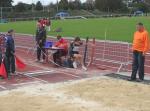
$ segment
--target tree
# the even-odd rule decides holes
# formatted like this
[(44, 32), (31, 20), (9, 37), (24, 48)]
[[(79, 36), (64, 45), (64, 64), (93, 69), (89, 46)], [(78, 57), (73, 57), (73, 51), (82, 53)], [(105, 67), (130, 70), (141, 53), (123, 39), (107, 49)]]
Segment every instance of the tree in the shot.
[(149, 11), (149, 7), (148, 4), (147, 4), (144, 2), (134, 2), (133, 6), (136, 12), (136, 10), (138, 10), (142, 11), (146, 13)]
[(102, 11), (114, 12), (115, 11), (121, 10), (122, 6), (124, 5), (122, 1), (123, 0), (95, 0), (95, 4), (96, 8)]
[(69, 9), (76, 10), (74, 9), (80, 10), (82, 8), (82, 4), (80, 0), (73, 0), (75, 1), (71, 0), (69, 2)]
[(95, 4), (94, 0), (86, 0), (86, 2), (82, 4), (83, 9), (88, 10), (94, 10), (95, 6), (93, 5)]
[(79, 10), (80, 8), (81, 10), (81, 1), (80, 0), (76, 0), (72, 3), (74, 4), (74, 8)]
[(68, 0), (61, 0), (58, 5), (59, 5), (59, 9), (64, 10), (68, 10), (69, 6), (69, 4)]
[(12, 5), (13, 0), (0, 0), (0, 7), (11, 7)]
[(75, 9), (74, 5), (74, 1), (72, 0), (70, 0), (68, 6), (69, 4), (69, 9), (74, 10)]
[(43, 6), (41, 2), (39, 1), (38, 0), (35, 6), (35, 10), (39, 11), (43, 10)]
[(22, 12), (26, 11), (26, 6), (25, 5), (27, 4), (20, 2), (15, 6), (15, 11), (18, 12)]

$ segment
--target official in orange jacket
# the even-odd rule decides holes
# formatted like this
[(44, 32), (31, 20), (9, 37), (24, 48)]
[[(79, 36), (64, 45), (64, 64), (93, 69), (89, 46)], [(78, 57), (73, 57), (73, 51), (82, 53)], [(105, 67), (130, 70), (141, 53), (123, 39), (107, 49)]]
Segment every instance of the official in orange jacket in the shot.
[[(137, 81), (140, 82), (144, 80), (144, 69), (145, 55), (148, 51), (150, 47), (148, 46), (150, 46), (149, 35), (145, 28), (144, 29), (144, 25), (142, 23), (138, 23), (136, 27), (137, 29), (138, 30), (134, 33), (133, 44), (132, 48), (133, 50), (133, 56), (132, 71), (131, 78), (129, 80), (133, 81)], [(138, 70), (139, 79), (136, 79), (136, 76)]]
[(59, 41), (56, 42), (54, 46), (56, 47), (63, 48), (61, 50), (57, 50), (53, 55), (54, 62), (60, 65), (63, 64), (61, 62), (61, 58), (62, 56), (66, 56), (68, 52), (68, 44), (66, 40), (64, 39), (59, 35), (58, 34), (57, 39)]

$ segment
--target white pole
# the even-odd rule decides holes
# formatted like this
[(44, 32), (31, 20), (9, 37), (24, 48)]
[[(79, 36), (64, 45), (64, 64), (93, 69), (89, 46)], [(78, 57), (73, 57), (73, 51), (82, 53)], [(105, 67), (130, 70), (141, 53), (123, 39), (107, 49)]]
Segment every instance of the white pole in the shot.
[(105, 30), (104, 38), (105, 37), (104, 43), (103, 56), (103, 60), (105, 57), (105, 52), (106, 46), (107, 34), (107, 27)]

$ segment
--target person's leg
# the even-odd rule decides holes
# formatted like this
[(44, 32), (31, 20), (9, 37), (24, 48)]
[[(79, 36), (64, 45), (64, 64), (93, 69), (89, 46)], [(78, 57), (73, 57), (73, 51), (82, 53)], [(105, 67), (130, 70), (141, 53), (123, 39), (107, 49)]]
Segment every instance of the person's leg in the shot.
[(61, 59), (62, 57), (67, 55), (66, 52), (67, 51), (62, 50), (58, 50), (58, 52), (57, 63), (60, 65), (62, 65), (62, 60)]
[(46, 53), (45, 48), (42, 48), (42, 57), (44, 61), (45, 59), (45, 57)]
[(41, 51), (41, 50), (38, 46), (37, 49), (37, 60), (40, 61), (40, 59), (41, 53), (40, 55)]
[(140, 80), (144, 80), (144, 67), (145, 59), (145, 55), (144, 57), (142, 53), (139, 53), (138, 59), (139, 65), (139, 71), (138, 69), (139, 78)]
[(56, 64), (57, 61), (58, 56), (59, 58), (59, 52), (58, 51), (53, 54), (53, 59)]
[(37, 49), (37, 60), (40, 61), (41, 55), (41, 47), (42, 49), (41, 43), (39, 43)]
[(7, 76), (10, 76), (10, 74), (8, 62), (8, 58), (5, 56), (3, 61), (4, 63), (5, 68), (7, 73)]
[(10, 60), (11, 67), (10, 65), (11, 69), (11, 73), (15, 73), (15, 59), (14, 55), (11, 55)]
[(2, 53), (0, 51), (0, 65), (2, 61)]
[(133, 54), (133, 58), (132, 69), (131, 80), (135, 80), (136, 78), (136, 76), (138, 68), (138, 54), (140, 54), (136, 51), (134, 51)]
[(74, 64), (73, 62), (73, 66), (77, 66), (75, 65), (76, 63), (75, 62), (79, 62), (82, 66), (82, 69), (87, 70), (87, 69), (84, 65), (82, 58), (82, 55), (78, 54), (74, 54), (75, 61)]
[(80, 62), (82, 66), (82, 69), (87, 70), (87, 69), (84, 64), (83, 62), (83, 58), (82, 55), (78, 54), (78, 59)]
[(41, 47), (42, 51), (42, 57), (44, 61), (45, 59), (46, 51), (44, 47), (45, 46), (45, 42), (47, 41), (42, 41)]
[(6, 70), (8, 78), (11, 76), (10, 61), (10, 56), (8, 54), (6, 57), (5, 55), (4, 64), (6, 66)]
[(73, 68), (77, 68), (77, 64), (78, 58), (77, 54), (73, 54)]

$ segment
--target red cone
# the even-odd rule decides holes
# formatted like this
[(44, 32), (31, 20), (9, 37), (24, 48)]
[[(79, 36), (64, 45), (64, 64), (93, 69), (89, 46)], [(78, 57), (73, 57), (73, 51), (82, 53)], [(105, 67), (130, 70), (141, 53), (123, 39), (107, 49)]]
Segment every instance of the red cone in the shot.
[(19, 70), (20, 69), (24, 69), (26, 66), (24, 62), (22, 61), (15, 55), (16, 64)]
[(3, 62), (3, 59), (0, 67), (0, 76), (5, 77), (3, 78), (7, 78), (7, 74), (5, 66)]

